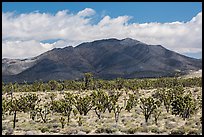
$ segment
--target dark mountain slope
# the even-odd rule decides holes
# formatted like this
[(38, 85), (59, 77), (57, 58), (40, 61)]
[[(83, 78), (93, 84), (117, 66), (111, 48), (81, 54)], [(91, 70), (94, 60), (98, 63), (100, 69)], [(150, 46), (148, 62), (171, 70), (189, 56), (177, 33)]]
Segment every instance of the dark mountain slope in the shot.
[[(32, 81), (42, 79), (43, 81), (47, 81), (53, 79), (57, 80), (72, 79), (78, 79), (82, 78), (85, 72), (90, 72), (94, 73), (95, 77), (100, 78), (107, 79), (111, 79), (119, 77), (130, 78), (153, 77), (170, 76), (174, 75), (178, 71), (185, 73), (191, 70), (197, 70), (202, 68), (202, 61), (198, 59), (191, 58), (166, 49), (160, 45), (148, 45), (139, 41), (128, 38), (120, 40), (116, 39), (109, 39), (99, 40), (91, 42), (83, 43), (75, 47), (68, 47), (61, 49), (57, 48), (44, 53), (32, 59), (32, 63), (24, 63), (24, 69), (18, 68), (18, 74), (9, 74), (9, 67), (8, 61), (2, 60), (2, 65), (4, 65), (4, 72), (2, 69), (3, 77), (3, 81), (17, 81), (21, 82), (25, 80), (28, 81)], [(19, 65), (19, 62), (13, 65), (12, 69)]]

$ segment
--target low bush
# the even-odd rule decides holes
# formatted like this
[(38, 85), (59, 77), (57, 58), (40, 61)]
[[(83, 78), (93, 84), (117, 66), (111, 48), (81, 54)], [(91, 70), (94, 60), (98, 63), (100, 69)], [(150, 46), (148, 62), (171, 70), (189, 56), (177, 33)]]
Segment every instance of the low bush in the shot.
[(191, 130), (186, 134), (189, 135), (200, 135), (201, 134), (199, 130)]
[(113, 129), (112, 129), (108, 127), (107, 129), (107, 127), (105, 128), (101, 127), (101, 128), (96, 129), (95, 133), (108, 133), (108, 134), (113, 133), (117, 130)]
[(181, 130), (177, 129), (179, 130), (172, 130), (170, 133), (170, 135), (184, 135), (185, 133), (185, 131)]
[(46, 127), (42, 127), (41, 129), (40, 127), (40, 131), (43, 133), (48, 132), (50, 130)]

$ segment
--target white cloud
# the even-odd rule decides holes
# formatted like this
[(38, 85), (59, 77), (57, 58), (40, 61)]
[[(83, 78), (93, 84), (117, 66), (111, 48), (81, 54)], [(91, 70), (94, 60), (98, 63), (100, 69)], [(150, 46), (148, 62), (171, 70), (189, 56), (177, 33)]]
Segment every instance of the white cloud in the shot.
[[(193, 53), (202, 52), (202, 12), (199, 13), (188, 22), (180, 22), (178, 21), (166, 23), (157, 23), (157, 22), (138, 24), (140, 23), (127, 23), (132, 17), (126, 15), (113, 18), (105, 14), (102, 19), (96, 24), (90, 23), (94, 16), (91, 16), (97, 13), (93, 9), (87, 8), (74, 14), (67, 10), (59, 11), (55, 14), (44, 13), (34, 12), (17, 15), (11, 12), (2, 13), (2, 49), (3, 57), (18, 58), (22, 58), (36, 56), (42, 53), (55, 47), (64, 47), (70, 45), (75, 46), (83, 42), (106, 38), (116, 38), (120, 39), (128, 37), (136, 39), (148, 44), (159, 44), (171, 50), (181, 53)], [(52, 39), (61, 39), (53, 43), (42, 43), (41, 41)]]
[(91, 16), (95, 14), (95, 11), (93, 9), (89, 8), (87, 8), (83, 9), (85, 10), (79, 11), (77, 15), (80, 16), (86, 17), (87, 16)]

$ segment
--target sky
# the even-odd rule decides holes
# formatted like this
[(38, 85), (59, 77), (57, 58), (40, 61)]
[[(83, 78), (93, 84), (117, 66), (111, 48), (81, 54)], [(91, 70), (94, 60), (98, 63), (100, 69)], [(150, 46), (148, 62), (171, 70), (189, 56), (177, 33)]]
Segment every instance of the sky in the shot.
[(76, 46), (81, 43), (108, 38), (116, 38), (121, 39), (129, 37), (148, 44), (157, 45), (161, 45), (166, 48), (185, 55), (196, 58), (202, 58), (202, 2), (2, 2), (2, 58), (28, 58), (36, 56), (54, 48), (62, 48), (68, 46)]

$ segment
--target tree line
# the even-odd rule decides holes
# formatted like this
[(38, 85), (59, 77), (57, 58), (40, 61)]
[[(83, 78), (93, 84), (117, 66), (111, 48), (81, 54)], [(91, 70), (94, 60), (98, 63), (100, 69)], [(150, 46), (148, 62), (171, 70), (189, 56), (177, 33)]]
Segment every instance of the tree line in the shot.
[(81, 91), (86, 90), (96, 90), (100, 89), (107, 90), (112, 90), (116, 89), (118, 90), (125, 89), (130, 90), (147, 89), (162, 88), (166, 87), (167, 88), (171, 88), (176, 86), (181, 85), (184, 87), (202, 87), (202, 77), (196, 78), (198, 77), (192, 78), (184, 79), (176, 77), (171, 78), (167, 78), (147, 79), (149, 78), (143, 79), (127, 79), (119, 78), (112, 80), (108, 80), (96, 79), (94, 78), (92, 73), (85, 73), (84, 76), (84, 80), (82, 81), (68, 80), (61, 81), (51, 80), (47, 82), (38, 81), (34, 81), (32, 84), (28, 84), (26, 81), (22, 84), (16, 83), (18, 82), (5, 84), (6, 83), (2, 82), (2, 94), (16, 92), (48, 92), (52, 91), (77, 90)]
[[(80, 127), (83, 123), (83, 116), (87, 116), (90, 111), (94, 111), (98, 119), (102, 119), (102, 114), (106, 112), (110, 113), (114, 113), (115, 122), (118, 123), (122, 109), (130, 113), (131, 113), (131, 110), (136, 108), (138, 105), (144, 117), (144, 121), (148, 122), (150, 118), (154, 118), (155, 124), (157, 125), (159, 117), (162, 112), (162, 106), (165, 106), (166, 112), (173, 115), (177, 115), (183, 118), (184, 120), (190, 118), (194, 114), (200, 109), (202, 108), (202, 95), (195, 98), (191, 92), (185, 91), (184, 87), (200, 86), (201, 80), (200, 78), (186, 79), (185, 80), (176, 78), (171, 79), (165, 78), (158, 79), (154, 80), (150, 79), (140, 80), (126, 80), (119, 78), (115, 80), (111, 81), (105, 81), (96, 84), (96, 80), (94, 80), (92, 75), (89, 73), (85, 75), (84, 82), (77, 83), (73, 84), (72, 81), (67, 81), (71, 83), (66, 85), (53, 80), (48, 82), (48, 83), (35, 82), (31, 85), (18, 85), (17, 83), (13, 84), (3, 85), (3, 93), (7, 93), (6, 89), (15, 92), (20, 92), (21, 90), (28, 93), (22, 94), (19, 98), (13, 96), (13, 94), (9, 94), (6, 96), (2, 97), (2, 114), (4, 118), (8, 115), (13, 115), (13, 127), (14, 129), (16, 124), (17, 112), (28, 113), (31, 120), (41, 119), (41, 121), (45, 123), (49, 120), (49, 116), (57, 113), (61, 114), (60, 121), (62, 128), (64, 128), (65, 124), (69, 125), (71, 113), (78, 118), (78, 124)], [(72, 88), (71, 87), (76, 84), (84, 85), (75, 89), (76, 90), (87, 93), (87, 90), (91, 90), (89, 94), (76, 94), (69, 92), (62, 92), (63, 98), (57, 100), (55, 90), (62, 91)], [(151, 96), (147, 97), (140, 97), (137, 91), (140, 89), (149, 89), (157, 87), (157, 89)], [(29, 93), (30, 91), (32, 92), (43, 91), (45, 92), (50, 91), (54, 92), (48, 92), (49, 97), (47, 102), (43, 102), (37, 93)], [(128, 97), (122, 99), (123, 103), (122, 106), (119, 102), (119, 98), (124, 94)], [(22, 86), (28, 87), (23, 90), (18, 87)], [(47, 84), (48, 90), (44, 87)], [(127, 92), (128, 90), (132, 91), (131, 93)]]

